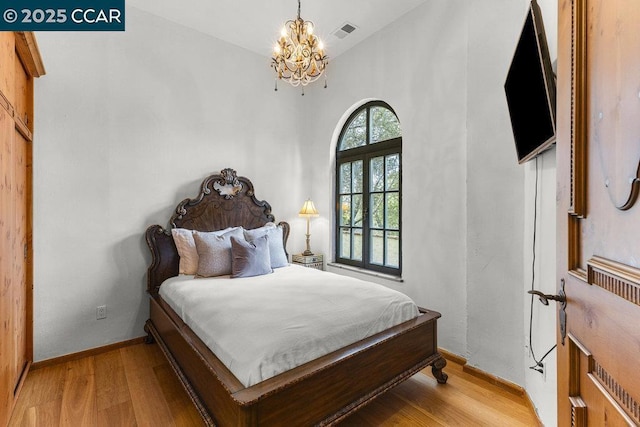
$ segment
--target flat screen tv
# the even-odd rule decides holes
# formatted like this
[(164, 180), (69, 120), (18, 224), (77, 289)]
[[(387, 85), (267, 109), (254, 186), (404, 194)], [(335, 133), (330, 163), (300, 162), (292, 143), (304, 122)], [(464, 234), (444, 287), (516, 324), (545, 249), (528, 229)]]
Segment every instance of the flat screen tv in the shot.
[(556, 137), (556, 131), (555, 114), (556, 86), (540, 9), (536, 1), (532, 0), (512, 60), (504, 86), (513, 132), (518, 162), (522, 164), (532, 159), (555, 143)]

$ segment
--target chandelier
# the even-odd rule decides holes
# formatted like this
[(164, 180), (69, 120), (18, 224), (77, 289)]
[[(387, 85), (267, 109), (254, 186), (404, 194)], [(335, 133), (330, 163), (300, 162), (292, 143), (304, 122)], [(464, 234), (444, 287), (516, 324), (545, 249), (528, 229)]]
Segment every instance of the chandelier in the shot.
[[(271, 66), (277, 73), (275, 89), (277, 92), (277, 79), (285, 80), (295, 87), (300, 85), (305, 86), (317, 80), (323, 73), (328, 62), (328, 57), (324, 54), (323, 45), (319, 38), (313, 34), (314, 26), (312, 22), (303, 20), (300, 16), (300, 0), (298, 0), (298, 13), (296, 19), (287, 21), (282, 28), (280, 37), (274, 47)], [(325, 77), (325, 89), (326, 87), (326, 75)]]

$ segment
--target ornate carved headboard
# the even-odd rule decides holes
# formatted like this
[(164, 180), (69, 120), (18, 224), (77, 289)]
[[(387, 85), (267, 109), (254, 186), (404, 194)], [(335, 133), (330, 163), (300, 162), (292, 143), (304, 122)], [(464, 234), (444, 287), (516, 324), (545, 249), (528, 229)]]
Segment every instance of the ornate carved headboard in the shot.
[[(171, 228), (185, 228), (200, 231), (213, 231), (235, 226), (241, 226), (247, 229), (259, 227), (275, 220), (268, 202), (259, 200), (255, 197), (253, 183), (245, 177), (238, 177), (235, 170), (228, 168), (223, 170), (220, 174), (210, 175), (202, 182), (199, 195), (193, 199), (186, 199), (179, 203), (169, 222), (170, 228), (166, 229), (159, 225), (150, 226), (146, 231), (146, 240), (152, 255), (152, 260), (147, 273), (147, 290), (151, 293), (157, 292), (163, 281), (179, 274), (179, 258), (176, 247), (171, 234)], [(287, 222), (279, 222), (283, 229), (283, 237), (285, 249), (290, 229)]]

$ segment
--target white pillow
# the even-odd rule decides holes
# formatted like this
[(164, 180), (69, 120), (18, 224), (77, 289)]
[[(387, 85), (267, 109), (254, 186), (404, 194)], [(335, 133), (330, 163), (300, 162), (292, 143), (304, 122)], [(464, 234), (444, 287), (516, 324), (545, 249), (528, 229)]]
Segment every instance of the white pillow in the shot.
[[(171, 231), (178, 253), (180, 259), (179, 264), (179, 274), (194, 275), (197, 273), (198, 265), (198, 254), (193, 236), (194, 230), (179, 228), (173, 228)], [(227, 232), (242, 227), (228, 227), (227, 229), (204, 233), (211, 233), (214, 235), (221, 235)]]
[(289, 265), (287, 256), (284, 248), (283, 235), (283, 230), (281, 226), (277, 226), (273, 223), (267, 223), (265, 226), (248, 230), (244, 230), (244, 237), (249, 242), (253, 242), (254, 240), (266, 235), (268, 239), (271, 264), (271, 268), (277, 268)]

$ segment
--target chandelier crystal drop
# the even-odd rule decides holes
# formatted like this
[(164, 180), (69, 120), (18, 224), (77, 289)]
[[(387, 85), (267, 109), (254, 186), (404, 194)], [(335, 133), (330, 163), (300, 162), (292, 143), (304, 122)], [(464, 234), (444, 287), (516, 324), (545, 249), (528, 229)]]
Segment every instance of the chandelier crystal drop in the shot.
[[(294, 88), (300, 85), (305, 86), (315, 81), (324, 73), (328, 60), (325, 54), (323, 45), (319, 38), (313, 34), (315, 25), (310, 21), (304, 21), (300, 16), (300, 0), (298, 0), (298, 13), (296, 19), (287, 21), (282, 28), (280, 36), (274, 47), (271, 66), (276, 71), (277, 79), (288, 81)], [(277, 92), (277, 80), (275, 89)]]

